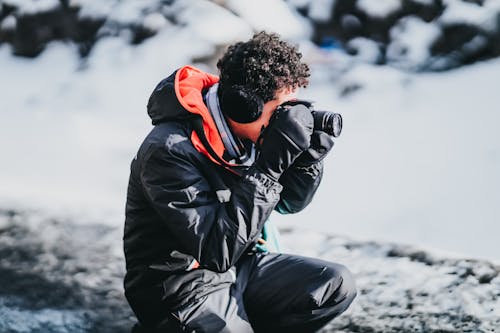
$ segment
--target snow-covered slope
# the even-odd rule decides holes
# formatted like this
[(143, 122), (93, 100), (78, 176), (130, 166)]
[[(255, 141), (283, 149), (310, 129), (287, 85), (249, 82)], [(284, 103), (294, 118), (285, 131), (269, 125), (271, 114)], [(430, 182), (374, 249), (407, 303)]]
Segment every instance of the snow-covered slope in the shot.
[[(344, 115), (345, 127), (332, 154), (327, 158), (325, 178), (316, 198), (302, 215), (281, 217), (280, 224), (291, 223), (321, 230), (330, 230), (341, 234), (354, 235), (368, 239), (373, 238), (425, 245), (433, 248), (496, 260), (500, 260), (500, 247), (494, 236), (499, 233), (500, 208), (497, 203), (500, 196), (500, 136), (497, 126), (500, 120), (497, 86), (500, 61), (494, 60), (444, 74), (406, 74), (389, 68), (360, 65), (343, 74), (333, 86), (327, 83), (329, 79), (321, 76), (322, 71), (318, 68), (316, 79), (304, 96), (318, 101), (317, 106), (334, 110)], [(339, 96), (353, 87), (363, 87), (345, 98)]]
[[(302, 96), (317, 101), (317, 106), (344, 114), (345, 128), (326, 164), (324, 182), (311, 206), (297, 216), (275, 217), (283, 225), (294, 224), (364, 238), (378, 238), (428, 246), (472, 256), (497, 259), (500, 249), (495, 235), (499, 232), (499, 209), (496, 203), (500, 195), (500, 141), (497, 129), (499, 97), (495, 84), (500, 67), (500, 62), (495, 60), (443, 74), (407, 74), (390, 68), (350, 63), (337, 53), (322, 56), (329, 61), (314, 64), (311, 87), (303, 91)], [(5, 45), (0, 48), (2, 98), (0, 102), (0, 144), (1, 150), (0, 196), (3, 207), (39, 207), (75, 215), (100, 214), (104, 211), (115, 216), (113, 223), (122, 224), (129, 163), (142, 139), (151, 128), (144, 108), (149, 94), (157, 82), (177, 67), (213, 53), (214, 47), (191, 30), (173, 26), (132, 49), (121, 37), (101, 39), (89, 57), (85, 69), (81, 69), (76, 52), (71, 46), (54, 42), (38, 59), (30, 60), (13, 57)], [(304, 49), (308, 58), (313, 59), (313, 51)], [(334, 68), (343, 65), (341, 74)], [(201, 68), (212, 69), (199, 62)]]

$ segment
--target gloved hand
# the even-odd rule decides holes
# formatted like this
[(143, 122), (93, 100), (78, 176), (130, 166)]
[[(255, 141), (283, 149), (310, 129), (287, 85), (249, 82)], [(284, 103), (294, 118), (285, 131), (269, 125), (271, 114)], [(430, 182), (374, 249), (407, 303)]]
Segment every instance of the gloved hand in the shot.
[(307, 167), (312, 165), (324, 159), (324, 158), (333, 147), (334, 143), (331, 136), (326, 133), (322, 131), (314, 131), (311, 137), (311, 142), (309, 148), (306, 150), (295, 160), (294, 165), (303, 167)]
[(299, 104), (294, 106), (285, 108), (279, 107), (275, 110), (268, 127), (264, 130), (261, 143), (259, 139), (260, 149), (260, 153), (255, 163), (257, 169), (274, 180), (277, 181), (285, 170), (292, 165), (295, 160), (305, 150), (309, 148), (313, 129), (313, 118), (310, 110), (305, 105)]

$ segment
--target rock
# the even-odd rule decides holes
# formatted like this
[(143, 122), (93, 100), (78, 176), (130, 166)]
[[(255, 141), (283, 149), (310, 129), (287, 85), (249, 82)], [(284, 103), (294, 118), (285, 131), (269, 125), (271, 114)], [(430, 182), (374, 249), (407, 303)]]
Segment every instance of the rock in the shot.
[(466, 64), (470, 64), (480, 60), (490, 59), (500, 54), (500, 33), (492, 34), (484, 31), (479, 27), (466, 24), (455, 24), (443, 26), (440, 37), (436, 39), (435, 43), (431, 46), (430, 51), (433, 56), (430, 61), (429, 68), (436, 71), (444, 70)]
[[(161, 19), (163, 7), (168, 7), (170, 4), (158, 1), (158, 3), (145, 2), (134, 7), (134, 3), (126, 2), (117, 4), (112, 1), (107, 4), (99, 4), (74, 1), (70, 4), (66, 1), (61, 1), (47, 8), (31, 9), (30, 5), (21, 3), (3, 4), (0, 14), (0, 43), (7, 43), (11, 45), (15, 55), (26, 57), (36, 57), (42, 52), (47, 44), (52, 41), (63, 41), (75, 43), (78, 47), (79, 52), (82, 57), (87, 56), (95, 43), (100, 38), (111, 35), (115, 36), (124, 31), (131, 31), (130, 43), (137, 44), (154, 35), (162, 26), (166, 25), (166, 20)], [(116, 12), (120, 12), (122, 16), (116, 18), (104, 10), (108, 7), (113, 8)]]
[[(71, 41), (75, 42), (78, 46), (81, 55), (87, 55), (95, 41), (97, 32), (104, 22), (103, 20), (92, 20), (78, 17), (78, 9), (61, 6), (42, 12), (32, 13), (17, 12), (13, 7), (9, 12), (9, 15), (4, 18), (0, 17), (3, 21), (0, 27), (0, 43), (9, 43), (12, 47), (14, 55), (28, 57), (35, 57), (43, 51), (47, 43), (54, 40)], [(15, 29), (12, 28), (15, 21)]]
[(446, 70), (483, 60), (498, 57), (500, 53), (500, 5), (494, 1), (474, 1), (460, 0), (452, 1), (430, 0), (404, 0), (400, 1), (388, 0), (381, 1), (359, 0), (337, 0), (330, 8), (329, 20), (316, 20), (313, 1), (288, 0), (305, 16), (313, 21), (314, 31), (313, 41), (319, 45), (323, 45), (325, 41), (333, 39), (340, 41), (347, 49), (351, 51), (351, 41), (361, 38), (367, 39), (379, 44), (382, 55), (380, 63), (386, 63), (411, 71), (437, 71)]
[(348, 41), (346, 47), (347, 51), (356, 59), (366, 63), (377, 64), (381, 63), (383, 59), (382, 48), (379, 44), (372, 40), (365, 38), (361, 37), (357, 37)]
[(248, 37), (255, 31), (264, 29), (279, 32), (286, 38), (297, 40), (311, 39), (319, 46), (340, 44), (360, 60), (391, 65), (410, 71), (441, 71), (500, 56), (500, 6), (497, 1), (443, 0), (317, 0), (286, 0), (261, 1), (268, 10), (264, 13), (255, 1), (198, 1), (184, 2), (172, 0), (166, 1), (155, 0), (142, 2), (110, 0), (106, 2), (92, 1), (54, 1), (6, 1), (0, 5), (0, 43), (9, 43), (12, 47), (14, 54), (27, 57), (35, 57), (42, 52), (48, 43), (54, 40), (75, 43), (81, 57), (86, 57), (99, 39), (108, 36), (123, 36), (132, 44), (138, 44), (155, 35), (166, 26), (176, 25), (183, 29), (188, 29), (201, 38), (214, 44), (214, 49)]
[(414, 247), (395, 244), (384, 244), (373, 242), (357, 242), (341, 237), (326, 237), (315, 251), (310, 249), (311, 243), (304, 242), (312, 232), (296, 230), (285, 230), (282, 234), (284, 243), (295, 246), (290, 251), (319, 257), (346, 265), (355, 275), (358, 291), (358, 296), (349, 310), (330, 324), (323, 332), (378, 332), (382, 333), (409, 332), (435, 333), (452, 332), (494, 332), (500, 325), (500, 301), (499, 297), (500, 283), (500, 266), (482, 260), (447, 258)]
[[(0, 332), (52, 332), (56, 333), (113, 332), (130, 332), (136, 321), (123, 295), (124, 261), (122, 251), (122, 228), (118, 220), (113, 227), (91, 221), (72, 221), (62, 218), (52, 218), (40, 212), (22, 212), (0, 208)], [(447, 332), (493, 332), (500, 324), (500, 267), (486, 261), (438, 257), (421, 249), (394, 244), (355, 241), (345, 238), (289, 228), (282, 230), (283, 244), (291, 248), (287, 251), (322, 258), (346, 265), (355, 275), (359, 295), (349, 310), (326, 327), (322, 332), (337, 332), (350, 333), (373, 332), (387, 333), (404, 332), (440, 333)]]
[(121, 247), (121, 228), (112, 228), (100, 225), (76, 225), (68, 221), (58, 220), (10, 210), (0, 210), (0, 332), (129, 332), (135, 320), (122, 292), (122, 282), (124, 271), (124, 265), (122, 254), (116, 250)]

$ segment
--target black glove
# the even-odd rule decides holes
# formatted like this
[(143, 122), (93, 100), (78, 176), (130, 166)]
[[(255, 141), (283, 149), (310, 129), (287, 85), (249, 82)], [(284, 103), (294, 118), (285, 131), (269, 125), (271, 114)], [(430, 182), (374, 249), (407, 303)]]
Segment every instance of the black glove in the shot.
[(310, 145), (308, 149), (306, 150), (295, 160), (294, 165), (303, 167), (307, 167), (312, 165), (324, 159), (324, 158), (333, 147), (334, 143), (331, 136), (324, 132), (315, 130), (312, 135)]
[(298, 156), (310, 146), (311, 135), (313, 132), (313, 118), (310, 110), (301, 104), (290, 107), (279, 107), (275, 110), (268, 126), (264, 131), (262, 135), (262, 140), (259, 139), (260, 153), (255, 163), (257, 169), (277, 182), (283, 172), (290, 167)]

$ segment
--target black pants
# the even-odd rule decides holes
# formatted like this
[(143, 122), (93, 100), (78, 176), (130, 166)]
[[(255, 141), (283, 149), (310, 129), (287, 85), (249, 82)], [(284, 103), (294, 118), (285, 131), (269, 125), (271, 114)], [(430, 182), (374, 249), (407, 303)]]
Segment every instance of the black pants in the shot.
[(302, 333), (315, 332), (346, 310), (356, 296), (356, 292), (353, 277), (344, 266), (322, 260), (286, 254), (258, 254), (242, 259), (235, 268), (236, 282), (204, 296), (192, 303), (170, 312), (156, 328), (144, 329), (148, 332), (186, 332), (209, 333), (221, 332), (228, 333), (273, 332)]

